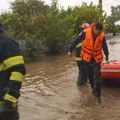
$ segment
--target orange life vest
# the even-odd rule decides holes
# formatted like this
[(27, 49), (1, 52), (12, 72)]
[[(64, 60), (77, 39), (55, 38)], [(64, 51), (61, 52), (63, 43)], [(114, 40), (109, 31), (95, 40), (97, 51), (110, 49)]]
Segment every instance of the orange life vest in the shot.
[(102, 46), (104, 35), (103, 31), (98, 37), (97, 35), (97, 37), (95, 41), (94, 41), (92, 33), (92, 28), (89, 28), (85, 30), (86, 36), (85, 40), (83, 41), (81, 53), (81, 57), (83, 61), (90, 62), (91, 58), (93, 57), (95, 59), (96, 63), (102, 62), (103, 61)]

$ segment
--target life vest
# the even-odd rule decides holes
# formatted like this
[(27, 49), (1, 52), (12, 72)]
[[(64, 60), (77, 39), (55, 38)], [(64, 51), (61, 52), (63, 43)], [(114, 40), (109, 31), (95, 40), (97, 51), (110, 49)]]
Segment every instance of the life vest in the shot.
[(97, 37), (95, 41), (94, 41), (92, 33), (92, 28), (89, 28), (85, 30), (86, 36), (86, 37), (82, 44), (81, 57), (83, 61), (90, 62), (91, 58), (93, 57), (95, 59), (96, 63), (99, 63), (103, 61), (102, 46), (104, 35), (103, 31), (98, 37), (97, 35)]
[[(80, 43), (76, 45), (76, 54), (75, 61), (81, 61), (82, 60), (80, 54), (79, 53), (81, 52), (82, 42), (80, 42)], [(84, 29), (86, 29), (90, 27), (90, 24), (86, 23), (83, 23), (80, 27)], [(82, 33), (82, 32), (78, 35), (80, 36)]]

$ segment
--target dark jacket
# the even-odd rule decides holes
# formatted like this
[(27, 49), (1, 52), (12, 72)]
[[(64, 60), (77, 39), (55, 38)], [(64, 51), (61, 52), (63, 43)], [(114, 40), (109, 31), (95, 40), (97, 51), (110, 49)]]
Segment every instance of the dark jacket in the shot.
[(82, 46), (77, 47), (77, 45), (78, 45), (83, 42), (80, 40), (83, 40), (85, 36), (84, 36), (82, 32), (81, 32), (76, 39), (72, 42), (70, 47), (69, 50), (71, 53), (75, 48), (76, 52), (76, 57), (80, 57), (80, 53)]
[[(0, 100), (4, 99), (4, 97), (6, 94), (15, 97), (17, 99), (20, 95), (20, 89), (22, 84), (23, 76), (25, 75), (26, 71), (24, 64), (24, 62), (23, 57), (21, 53), (20, 48), (17, 42), (16, 42), (12, 39), (8, 37), (4, 34), (4, 30), (0, 27)], [(7, 95), (6, 98), (7, 100)], [(9, 97), (8, 98), (9, 100)]]

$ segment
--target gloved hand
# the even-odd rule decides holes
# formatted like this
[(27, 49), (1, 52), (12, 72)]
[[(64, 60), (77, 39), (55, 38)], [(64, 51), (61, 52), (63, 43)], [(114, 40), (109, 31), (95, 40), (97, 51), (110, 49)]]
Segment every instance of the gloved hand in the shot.
[(6, 101), (2, 101), (0, 105), (0, 120), (19, 120), (19, 115), (17, 109), (17, 105), (16, 107), (12, 107), (12, 102)]
[(72, 52), (69, 51), (68, 54), (68, 56), (72, 57)]
[(5, 94), (2, 99), (0, 106), (0, 120), (18, 120), (19, 119), (19, 115), (17, 110), (17, 106), (18, 100), (17, 100), (20, 94), (18, 94), (20, 93), (16, 91), (8, 88), (4, 91), (6, 91)]
[(110, 60), (109, 59), (108, 55), (107, 57), (106, 55), (106, 61)]

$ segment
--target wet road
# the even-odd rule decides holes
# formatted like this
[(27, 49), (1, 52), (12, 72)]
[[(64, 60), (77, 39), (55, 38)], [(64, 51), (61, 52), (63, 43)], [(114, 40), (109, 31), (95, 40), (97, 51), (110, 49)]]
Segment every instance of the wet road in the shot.
[[(89, 85), (83, 86), (79, 88), (76, 87), (76, 83), (77, 75), (78, 72), (76, 64), (73, 59), (69, 59), (67, 55), (60, 55), (62, 56), (57, 56), (51, 57), (44, 61), (30, 64), (27, 65), (27, 74), (25, 78), (25, 81), (21, 90), (21, 96), (19, 105), (19, 109), (21, 114), (21, 119), (19, 120), (120, 120), (120, 90), (118, 87), (108, 86), (103, 85), (102, 96), (102, 104), (99, 105), (95, 103), (95, 100), (91, 93), (91, 89)], [(119, 59), (120, 61), (120, 44), (112, 44), (114, 45), (109, 45), (110, 55), (110, 59)]]

